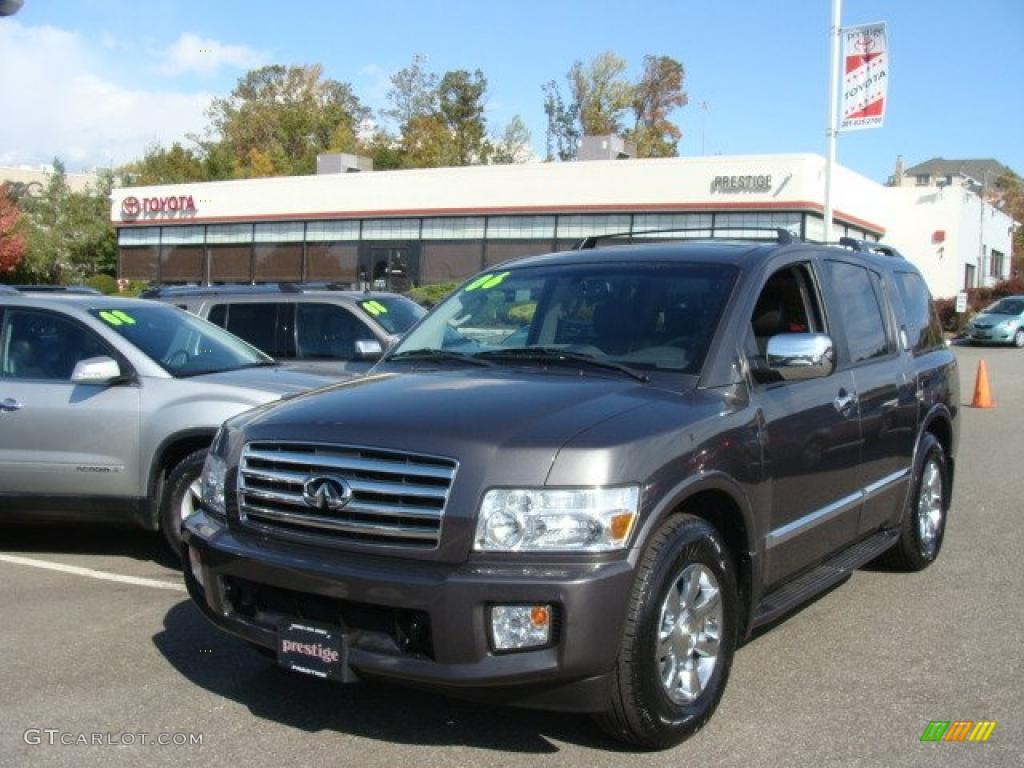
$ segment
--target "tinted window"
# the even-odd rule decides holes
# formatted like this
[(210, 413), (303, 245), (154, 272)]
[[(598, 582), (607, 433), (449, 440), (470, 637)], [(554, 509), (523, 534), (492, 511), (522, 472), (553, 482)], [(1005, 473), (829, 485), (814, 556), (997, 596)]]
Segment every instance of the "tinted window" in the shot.
[(374, 339), (372, 332), (348, 310), (333, 304), (301, 303), (297, 305), (296, 329), (297, 357), (301, 359), (333, 359), (350, 360), (355, 359), (355, 341), (360, 340), (369, 340)]
[[(656, 264), (572, 264), (491, 271), (481, 275), (440, 304), (399, 344), (394, 356), (426, 350), (446, 350), (468, 355), (483, 355), (500, 365), (507, 350), (528, 350), (537, 347), (623, 363), (631, 367), (698, 374), (735, 279), (736, 269), (726, 265)], [(510, 365), (525, 359), (522, 354), (507, 357)]]
[(942, 330), (929, 293), (923, 279), (915, 273), (897, 272), (895, 282), (905, 310), (908, 338), (912, 349), (916, 353), (939, 347), (943, 344)]
[(64, 318), (47, 313), (13, 310), (8, 310), (0, 339), (0, 375), (5, 378), (43, 379), (69, 381), (75, 366), (79, 361), (100, 356), (111, 356), (111, 352), (98, 336), (90, 331)]
[(837, 303), (836, 309), (842, 319), (851, 363), (885, 355), (888, 351), (888, 341), (882, 311), (868, 269), (844, 262), (828, 261), (830, 283)]
[(226, 329), (271, 356), (276, 355), (275, 342), (277, 326), (277, 317), (278, 303), (237, 303), (229, 306), (227, 316)]
[(212, 307), (207, 317), (208, 321), (213, 323), (223, 328), (226, 327), (227, 321), (227, 313), (228, 305), (224, 304), (219, 304)]
[(160, 365), (174, 377), (184, 377), (257, 366), (274, 364), (270, 358), (213, 324), (173, 307), (155, 303), (151, 306), (119, 306), (89, 310), (92, 314)]
[(389, 297), (377, 297), (359, 301), (360, 308), (369, 315), (391, 335), (400, 335), (404, 333), (426, 314), (426, 310), (418, 304), (404, 297), (391, 296)]

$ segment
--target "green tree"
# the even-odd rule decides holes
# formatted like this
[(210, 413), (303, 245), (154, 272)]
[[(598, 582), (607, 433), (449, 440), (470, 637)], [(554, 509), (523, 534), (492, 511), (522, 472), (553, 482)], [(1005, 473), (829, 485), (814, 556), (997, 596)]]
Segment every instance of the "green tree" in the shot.
[(670, 120), (669, 116), (673, 111), (686, 105), (689, 98), (684, 89), (685, 70), (680, 62), (668, 56), (656, 56), (646, 55), (644, 59), (643, 73), (633, 89), (632, 109), (634, 116), (634, 126), (627, 136), (636, 145), (638, 157), (668, 157), (677, 155), (677, 145), (682, 135), (677, 125)]
[(60, 160), (55, 160), (53, 172), (41, 196), (23, 199), (27, 246), (24, 258), (16, 270), (17, 277), (28, 282), (79, 282), (89, 276), (100, 273), (113, 273), (117, 252), (116, 236), (110, 222), (109, 198), (114, 176), (109, 172), (102, 174), (96, 187), (82, 192), (74, 192), (68, 187), (64, 166)]
[[(1024, 181), (1015, 173), (1011, 172), (1000, 177), (995, 184), (997, 196), (1003, 210), (1017, 222), (1024, 222)], [(1017, 226), (1014, 231), (1012, 243), (1011, 274), (1024, 276), (1024, 226)]]
[(485, 99), (487, 80), (478, 68), (473, 73), (463, 70), (448, 71), (441, 79), (437, 91), (439, 113), (450, 136), (450, 159), (452, 165), (463, 166), (484, 162), (490, 149), (486, 136)]
[(563, 161), (575, 160), (581, 133), (577, 123), (578, 105), (566, 102), (556, 82), (552, 80), (542, 86), (544, 97), (544, 109), (547, 121), (546, 130), (546, 158), (549, 162), (557, 159)]
[(209, 170), (200, 153), (192, 149), (186, 148), (179, 142), (174, 142), (168, 149), (156, 144), (149, 145), (141, 159), (121, 167), (118, 171), (119, 175), (132, 185), (151, 185), (196, 182), (209, 180)]
[(427, 57), (423, 54), (415, 54), (411, 64), (392, 75), (390, 79), (392, 86), (387, 95), (387, 99), (391, 106), (384, 114), (393, 120), (401, 132), (410, 121), (416, 118), (432, 115), (437, 112), (437, 92), (439, 79), (437, 75), (426, 70)]
[(215, 167), (222, 168), (227, 155), (231, 163), (231, 177), (249, 177), (259, 175), (298, 175), (314, 173), (316, 154), (330, 151), (351, 152), (357, 149), (356, 137), (360, 127), (369, 117), (369, 112), (361, 103), (348, 84), (324, 77), (322, 65), (300, 66), (271, 65), (252, 70), (242, 77), (229, 96), (214, 99), (207, 113), (210, 123), (207, 137), (199, 143), (207, 155), (216, 157)]
[(626, 61), (610, 51), (606, 51), (593, 59), (586, 65), (579, 61), (574, 62), (567, 76), (573, 100), (577, 107), (582, 135), (594, 135), (617, 134), (622, 132), (624, 118), (633, 101), (634, 88), (625, 77)]
[(495, 164), (507, 164), (528, 162), (533, 155), (531, 147), (531, 133), (521, 118), (517, 114), (505, 127), (502, 133), (491, 140), (491, 150), (488, 161)]

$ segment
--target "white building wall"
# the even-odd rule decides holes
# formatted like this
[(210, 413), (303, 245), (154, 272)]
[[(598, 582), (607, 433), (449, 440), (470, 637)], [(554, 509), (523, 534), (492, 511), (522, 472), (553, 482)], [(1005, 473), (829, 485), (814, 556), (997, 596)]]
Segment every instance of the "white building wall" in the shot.
[[(898, 249), (921, 270), (933, 294), (938, 297), (949, 297), (964, 289), (966, 265), (975, 266), (975, 285), (991, 285), (1009, 276), (1013, 219), (986, 202), (982, 215), (980, 197), (960, 186), (943, 187), (910, 187), (884, 188), (883, 195), (889, 202), (889, 211), (884, 222), (888, 228), (884, 240)], [(992, 249), (1004, 253), (1004, 263), (1000, 277), (989, 276), (989, 260)], [(979, 264), (980, 245), (985, 245), (986, 257), (983, 264)], [(944, 239), (938, 242), (937, 232), (944, 232)]]

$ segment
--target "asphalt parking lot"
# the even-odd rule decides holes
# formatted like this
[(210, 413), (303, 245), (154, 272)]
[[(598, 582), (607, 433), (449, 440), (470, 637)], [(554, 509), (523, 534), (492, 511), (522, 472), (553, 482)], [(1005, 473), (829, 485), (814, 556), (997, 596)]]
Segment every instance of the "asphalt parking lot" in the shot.
[[(0, 674), (0, 765), (177, 765), (202, 761), (208, 765), (396, 765), (665, 766), (1019, 765), (1024, 749), (1024, 718), (1020, 706), (1024, 677), (1024, 592), (1021, 447), (1024, 443), (1024, 350), (958, 348), (963, 400), (970, 401), (978, 359), (986, 359), (997, 407), (993, 410), (964, 409), (956, 489), (943, 552), (935, 566), (920, 574), (902, 575), (868, 569), (747, 644), (736, 655), (731, 681), (718, 713), (704, 730), (675, 750), (654, 754), (630, 752), (605, 739), (588, 719), (578, 716), (482, 707), (423, 693), (378, 685), (339, 686), (287, 673), (209, 625), (187, 599), (159, 537), (131, 530), (62, 527), (0, 528), (0, 622), (3, 647)], [(920, 743), (929, 720), (993, 720), (998, 723), (987, 743)], [(61, 744), (61, 734), (114, 736), (134, 734), (134, 744)], [(202, 744), (152, 744), (161, 734), (171, 742), (201, 735)]]

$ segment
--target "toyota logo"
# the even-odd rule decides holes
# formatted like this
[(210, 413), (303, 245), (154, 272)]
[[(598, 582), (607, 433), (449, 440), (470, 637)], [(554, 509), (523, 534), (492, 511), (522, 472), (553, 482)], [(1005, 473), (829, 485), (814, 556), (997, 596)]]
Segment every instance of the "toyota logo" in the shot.
[(127, 218), (135, 218), (141, 213), (141, 205), (139, 199), (133, 196), (128, 196), (122, 200), (121, 209), (122, 215)]
[(344, 508), (352, 498), (352, 488), (344, 478), (336, 477), (313, 476), (306, 480), (303, 486), (303, 499), (306, 505), (322, 512), (334, 511)]

